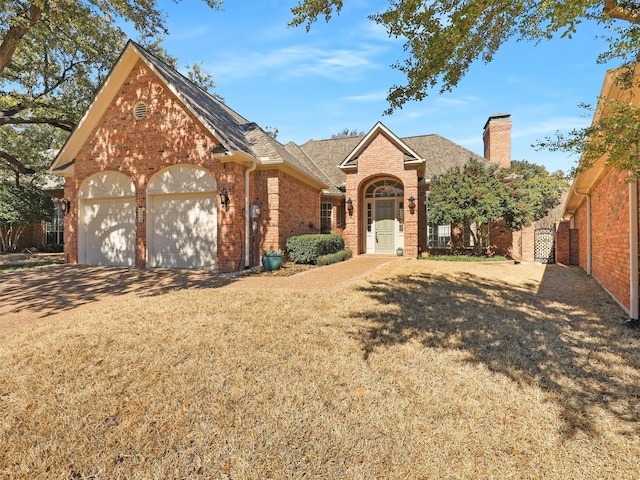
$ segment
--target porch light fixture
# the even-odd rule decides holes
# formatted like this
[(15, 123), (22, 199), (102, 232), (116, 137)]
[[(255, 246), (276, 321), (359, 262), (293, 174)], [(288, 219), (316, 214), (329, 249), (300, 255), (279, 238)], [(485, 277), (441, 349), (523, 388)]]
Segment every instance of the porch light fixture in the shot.
[(219, 193), (221, 206), (225, 209), (228, 207), (229, 203), (229, 197), (228, 192), (224, 187)]
[(409, 205), (408, 203), (409, 209), (411, 214), (414, 214), (416, 206), (416, 201), (415, 197), (411, 196), (408, 199)]
[(69, 199), (63, 197), (60, 201), (60, 206), (63, 213), (63, 215), (67, 215), (70, 211), (71, 207), (71, 203)]
[(347, 211), (350, 216), (353, 214), (354, 207), (353, 206), (353, 202), (351, 198), (349, 197), (346, 201)]

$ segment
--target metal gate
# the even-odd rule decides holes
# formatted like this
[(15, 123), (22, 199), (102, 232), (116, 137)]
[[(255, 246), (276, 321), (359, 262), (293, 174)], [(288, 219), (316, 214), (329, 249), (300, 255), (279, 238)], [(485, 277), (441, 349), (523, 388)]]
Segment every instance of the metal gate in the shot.
[(534, 261), (548, 264), (555, 263), (555, 230), (552, 228), (537, 228), (534, 233)]

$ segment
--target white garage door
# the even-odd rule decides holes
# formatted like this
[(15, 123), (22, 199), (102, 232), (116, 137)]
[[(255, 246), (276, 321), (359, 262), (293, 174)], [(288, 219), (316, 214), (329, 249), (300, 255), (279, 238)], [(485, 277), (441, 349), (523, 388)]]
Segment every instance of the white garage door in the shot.
[(135, 198), (112, 198), (112, 199), (88, 200), (84, 201), (85, 249), (85, 263), (91, 265), (134, 266), (135, 238)]
[(216, 200), (215, 191), (201, 194), (153, 195), (152, 200), (153, 206), (151, 214), (151, 236), (149, 248), (149, 262), (151, 267), (188, 268), (214, 269), (216, 257)]
[(130, 178), (120, 172), (104, 171), (87, 178), (82, 184), (78, 192), (79, 206), (78, 245), (79, 262), (91, 265), (134, 266), (135, 260), (135, 188)]

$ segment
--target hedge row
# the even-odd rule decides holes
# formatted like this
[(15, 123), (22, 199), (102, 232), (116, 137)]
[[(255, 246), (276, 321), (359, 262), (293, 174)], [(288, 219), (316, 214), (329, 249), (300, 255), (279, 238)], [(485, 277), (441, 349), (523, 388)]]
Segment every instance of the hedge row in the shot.
[(319, 257), (336, 253), (344, 249), (344, 240), (342, 236), (335, 234), (311, 234), (298, 236), (287, 238), (286, 246), (289, 259), (295, 263), (306, 264), (313, 264), (317, 263)]
[(339, 252), (318, 257), (317, 262), (316, 262), (318, 266), (323, 266), (344, 261), (352, 257), (352, 250), (341, 250)]

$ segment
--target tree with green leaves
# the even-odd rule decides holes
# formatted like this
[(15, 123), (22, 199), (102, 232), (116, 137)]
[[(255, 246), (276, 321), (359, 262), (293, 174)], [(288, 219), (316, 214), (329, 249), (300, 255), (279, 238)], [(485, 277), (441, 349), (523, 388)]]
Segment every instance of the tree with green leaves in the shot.
[(6, 253), (16, 251), (19, 239), (28, 226), (42, 222), (51, 220), (54, 212), (54, 205), (49, 195), (36, 185), (29, 183), (18, 185), (11, 181), (0, 179), (0, 252)]
[(508, 170), (472, 157), (464, 166), (451, 169), (443, 174), (435, 176), (431, 181), (426, 201), (429, 221), (438, 224), (461, 225), (473, 238), (474, 254), (480, 254), (487, 243), (488, 230), (482, 226), (503, 220), (506, 227), (514, 231), (530, 224), (542, 218), (554, 207), (558, 204), (561, 193), (568, 186), (567, 181), (562, 172), (549, 174), (544, 167), (524, 161), (514, 161)]
[(359, 131), (355, 129), (350, 130), (349, 128), (345, 127), (344, 129), (337, 133), (331, 135), (330, 139), (340, 139), (347, 138), (362, 137), (366, 134), (362, 131)]
[(546, 217), (552, 209), (559, 205), (561, 194), (568, 189), (569, 183), (565, 174), (561, 170), (549, 174), (546, 167), (522, 160), (523, 161), (512, 161), (510, 169), (499, 172), (505, 188), (503, 218), (506, 227), (513, 231), (519, 230), (523, 227), (528, 226)]
[(453, 168), (443, 174), (434, 176), (431, 181), (426, 201), (429, 221), (438, 224), (462, 225), (472, 236), (475, 253), (480, 255), (482, 246), (486, 244), (488, 231), (479, 226), (498, 221), (503, 217), (506, 190), (499, 172), (500, 167), (494, 164), (488, 164), (472, 157), (464, 166)]
[[(503, 44), (512, 39), (537, 42), (557, 36), (571, 38), (583, 22), (595, 22), (603, 26), (608, 33), (609, 50), (600, 54), (598, 62), (617, 60), (623, 65), (633, 65), (640, 52), (640, 2), (620, 0), (544, 1), (535, 2), (524, 0), (503, 1), (465, 0), (389, 0), (389, 8), (384, 12), (371, 15), (370, 19), (385, 28), (389, 36), (404, 39), (407, 58), (392, 65), (406, 76), (406, 84), (392, 86), (388, 95), (389, 107), (386, 114), (402, 107), (407, 101), (424, 99), (432, 89), (437, 88), (442, 92), (452, 90), (465, 75), (472, 63), (478, 60), (489, 63)], [(293, 17), (291, 25), (306, 25), (307, 30), (321, 17), (328, 21), (343, 8), (344, 0), (302, 0), (292, 9)]]
[(556, 152), (565, 152), (577, 155), (581, 158), (580, 163), (574, 168), (573, 175), (590, 168), (595, 162), (604, 157), (606, 165), (611, 166), (619, 170), (629, 172), (629, 180), (640, 180), (640, 107), (632, 102), (615, 99), (601, 98), (597, 108), (594, 120), (588, 128), (574, 129), (567, 133), (557, 132), (555, 136), (548, 136), (543, 140), (538, 141), (535, 146), (540, 149), (545, 149)]
[[(139, 41), (155, 54), (164, 53), (159, 45), (161, 36), (166, 34), (165, 17), (156, 0), (115, 0), (106, 2), (101, 0), (0, 0), (0, 175), (20, 176), (41, 170), (39, 162), (33, 163), (39, 152), (60, 146), (87, 108), (99, 86), (115, 63), (126, 42), (126, 35), (120, 25), (125, 24), (132, 25), (140, 36)], [(36, 132), (42, 126), (48, 133), (52, 127), (61, 131), (62, 135), (49, 135)], [(199, 68), (194, 68), (194, 79), (209, 79)], [(211, 8), (219, 8), (222, 0), (205, 0)], [(16, 136), (24, 138), (22, 150), (14, 148)]]

